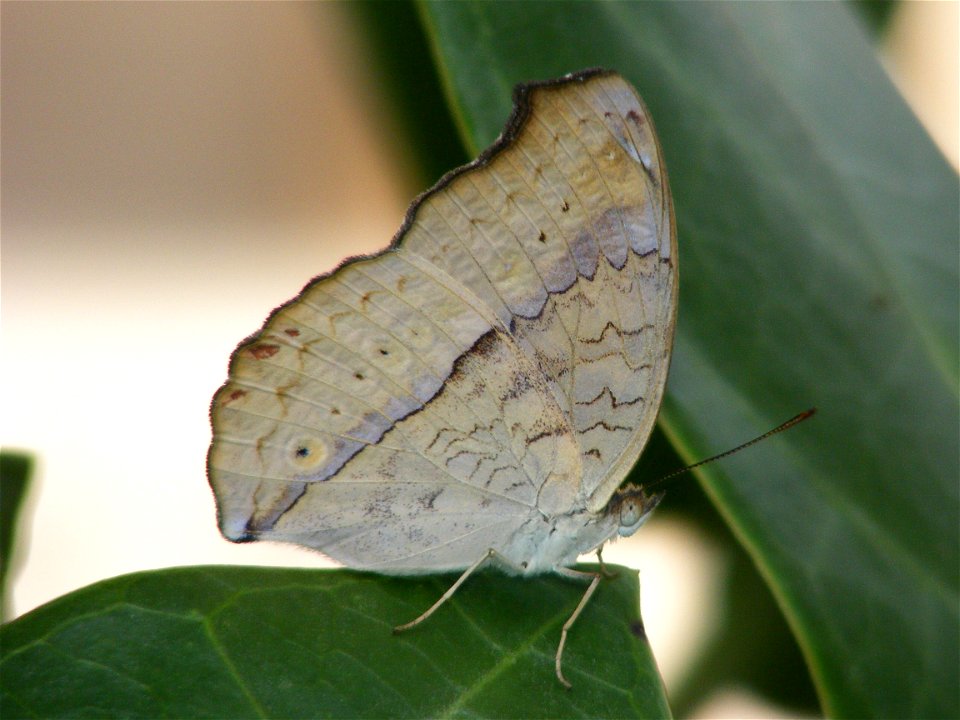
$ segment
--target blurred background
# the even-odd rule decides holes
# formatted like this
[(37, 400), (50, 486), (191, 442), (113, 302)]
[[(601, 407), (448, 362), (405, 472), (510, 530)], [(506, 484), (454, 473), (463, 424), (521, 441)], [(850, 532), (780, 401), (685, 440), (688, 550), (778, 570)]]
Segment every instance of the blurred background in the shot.
[[(136, 570), (211, 563), (322, 566), (330, 563), (314, 552), (265, 544), (231, 545), (219, 536), (203, 463), (209, 439), (207, 404), (226, 376), (227, 358), (237, 342), (258, 328), (269, 311), (346, 256), (383, 248), (400, 224), (408, 202), (436, 179), (414, 162), (409, 133), (399, 118), (362, 11), (337, 3), (3, 3), (0, 7), (0, 140), (2, 144), (0, 280), (2, 358), (0, 432), (3, 447), (35, 454), (35, 472), (17, 528), (7, 619), (97, 580)], [(724, 610), (715, 592), (733, 570), (699, 527), (664, 512), (634, 537), (605, 551), (606, 560), (642, 568), (644, 620), (668, 687), (678, 683)], [(958, 164), (958, 3), (889, 4), (877, 47), (890, 74), (954, 167)], [(743, 692), (715, 695), (692, 713), (704, 717), (786, 714)], [(442, 98), (421, 98), (425, 112), (442, 112)]]

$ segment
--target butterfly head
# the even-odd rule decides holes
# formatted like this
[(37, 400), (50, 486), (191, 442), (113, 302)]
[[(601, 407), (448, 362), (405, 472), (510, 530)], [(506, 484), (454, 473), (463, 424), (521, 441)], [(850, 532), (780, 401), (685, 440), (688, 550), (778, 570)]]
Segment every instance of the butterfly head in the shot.
[(618, 520), (618, 535), (625, 537), (634, 534), (647, 519), (663, 497), (664, 493), (647, 494), (641, 486), (631, 484), (617, 490), (609, 502), (605, 514)]

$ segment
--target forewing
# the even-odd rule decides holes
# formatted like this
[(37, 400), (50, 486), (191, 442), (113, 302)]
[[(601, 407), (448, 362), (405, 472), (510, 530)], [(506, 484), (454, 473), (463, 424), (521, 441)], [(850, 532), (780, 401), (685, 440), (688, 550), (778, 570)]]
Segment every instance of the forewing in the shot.
[(351, 263), (307, 287), (296, 300), (275, 312), (263, 329), (234, 353), (229, 379), (213, 402), (214, 439), (209, 460), (211, 483), (217, 496), (222, 532), (233, 540), (262, 538), (292, 541), (322, 550), (336, 558), (359, 567), (450, 568), (468, 564), (476, 558), (457, 549), (478, 534), (508, 535), (534, 508), (543, 483), (563, 455), (563, 421), (544, 386), (522, 380), (534, 374), (506, 332), (494, 327), (457, 292), (407, 261), (402, 253), (392, 252)]

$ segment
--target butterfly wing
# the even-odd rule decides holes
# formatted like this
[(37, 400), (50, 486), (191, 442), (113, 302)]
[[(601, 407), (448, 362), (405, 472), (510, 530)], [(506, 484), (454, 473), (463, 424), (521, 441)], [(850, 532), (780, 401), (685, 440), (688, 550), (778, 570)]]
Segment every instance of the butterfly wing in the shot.
[(449, 174), (414, 204), (392, 247), (377, 256), (350, 261), (308, 285), (296, 299), (274, 312), (261, 331), (241, 344), (231, 359), (230, 378), (215, 396), (211, 412), (214, 432), (208, 463), (223, 533), (232, 540), (273, 539), (308, 545), (350, 565), (399, 572), (463, 568), (489, 547), (503, 550), (541, 516), (602, 507), (648, 437), (665, 382), (676, 290), (675, 254), (669, 199), (658, 148), (644, 110), (632, 88), (613, 73), (590, 73), (518, 90), (516, 110), (499, 142), (472, 164)]

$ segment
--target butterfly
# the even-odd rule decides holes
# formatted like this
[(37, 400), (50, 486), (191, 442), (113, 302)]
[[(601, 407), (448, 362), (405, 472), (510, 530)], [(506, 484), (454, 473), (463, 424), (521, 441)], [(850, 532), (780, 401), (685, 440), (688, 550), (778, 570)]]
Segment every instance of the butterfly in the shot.
[(414, 201), (390, 246), (376, 255), (348, 259), (270, 315), (262, 329), (241, 343), (231, 358), (228, 380), (214, 396), (208, 470), (223, 535), (232, 541), (271, 540), (295, 543), (321, 551), (347, 566), (395, 576), (462, 571), (460, 579), (424, 614), (398, 631), (429, 617), (476, 569), (489, 562), (516, 576), (552, 573), (589, 580), (583, 599), (563, 627), (555, 659), (556, 676), (566, 687), (561, 661), (568, 631), (597, 587), (601, 575), (572, 568), (579, 556), (640, 528), (662, 497), (622, 483), (650, 436), (661, 404), (671, 356), (678, 298), (677, 245), (672, 201), (661, 149), (649, 113), (634, 88), (615, 72), (594, 69), (515, 88), (514, 109), (500, 137), (474, 161), (450, 172)]

